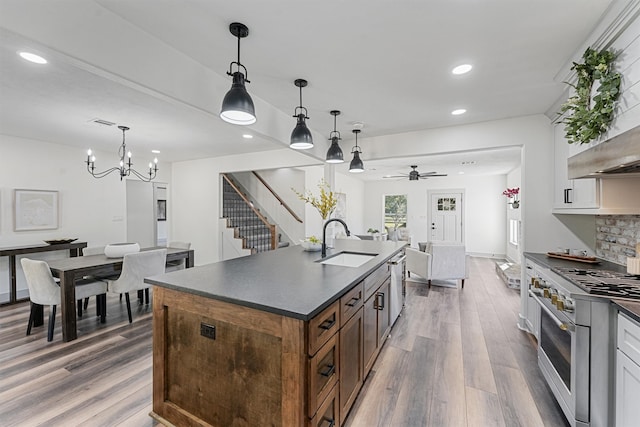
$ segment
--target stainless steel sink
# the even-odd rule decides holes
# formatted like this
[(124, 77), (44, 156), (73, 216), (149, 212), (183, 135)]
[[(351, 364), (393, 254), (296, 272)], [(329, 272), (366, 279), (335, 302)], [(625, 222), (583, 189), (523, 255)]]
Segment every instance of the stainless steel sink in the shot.
[(349, 252), (345, 251), (319, 261), (318, 262), (322, 264), (329, 265), (333, 265), (347, 267), (358, 267), (362, 265), (376, 256), (377, 254), (362, 253), (354, 252)]

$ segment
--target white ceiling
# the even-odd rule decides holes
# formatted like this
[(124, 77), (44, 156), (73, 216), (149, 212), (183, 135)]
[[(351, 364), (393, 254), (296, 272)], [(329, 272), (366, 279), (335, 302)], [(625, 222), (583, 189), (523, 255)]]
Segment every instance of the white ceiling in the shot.
[[(302, 94), (317, 147), (314, 162), (326, 151), (333, 120), (328, 111), (339, 108), (338, 128), (343, 134), (342, 146), (346, 159), (354, 140), (350, 131), (355, 121), (365, 123), (359, 141), (365, 146), (368, 137), (543, 113), (558, 100), (567, 86), (556, 76), (576, 54), (611, 2), (607, 0), (449, 0), (427, 1), (349, 0), (300, 1), (108, 0), (0, 0), (0, 133), (106, 151), (115, 151), (122, 135), (115, 129), (90, 123), (95, 117), (131, 127), (126, 139), (134, 153), (159, 148), (161, 161), (174, 161), (285, 148), (295, 121), (291, 116), (298, 101), (298, 91), (292, 80), (303, 77), (310, 82)], [(410, 164), (418, 164), (420, 172), (458, 173), (462, 161), (476, 161), (466, 167), (467, 173), (506, 173), (520, 163), (520, 151), (509, 149), (483, 153), (459, 153), (454, 155), (388, 159), (363, 159), (368, 170), (359, 177), (371, 180), (385, 174), (408, 173)], [(224, 92), (231, 86), (225, 73), (236, 56), (236, 40), (228, 31), (229, 22), (240, 21), (249, 27), (250, 36), (242, 40), (241, 61), (248, 68), (250, 83), (247, 87), (256, 102), (258, 123), (248, 129), (223, 123), (217, 116)], [(39, 52), (51, 62), (44, 67), (25, 62), (15, 54), (23, 48)], [(464, 76), (453, 76), (449, 70), (462, 63), (471, 63), (475, 68)], [(452, 117), (450, 111), (464, 107), (468, 114)], [(256, 136), (252, 141), (243, 140), (240, 134), (249, 131)]]

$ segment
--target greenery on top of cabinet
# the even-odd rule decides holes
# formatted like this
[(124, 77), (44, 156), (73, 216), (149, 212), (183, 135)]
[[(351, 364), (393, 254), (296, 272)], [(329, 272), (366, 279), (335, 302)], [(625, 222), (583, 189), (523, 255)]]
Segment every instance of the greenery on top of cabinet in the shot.
[[(569, 144), (574, 143), (584, 144), (592, 141), (608, 130), (610, 124), (613, 119), (616, 103), (620, 95), (620, 84), (621, 78), (620, 74), (614, 71), (612, 65), (617, 55), (609, 50), (597, 51), (588, 47), (583, 55), (584, 63), (573, 63), (571, 69), (577, 72), (578, 81), (575, 85), (567, 83), (575, 89), (575, 94), (566, 101), (561, 107), (559, 115), (568, 114), (561, 122), (565, 125), (566, 138)], [(592, 98), (592, 91), (594, 82), (599, 80), (600, 84), (596, 91), (597, 92)]]

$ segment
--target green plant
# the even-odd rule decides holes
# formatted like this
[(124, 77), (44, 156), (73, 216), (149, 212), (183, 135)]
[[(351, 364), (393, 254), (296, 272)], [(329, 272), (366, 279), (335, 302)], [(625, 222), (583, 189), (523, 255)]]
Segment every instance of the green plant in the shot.
[(371, 234), (378, 233), (379, 233), (379, 230), (371, 228), (370, 228), (366, 231), (369, 233), (373, 233)]
[[(606, 132), (613, 118), (617, 100), (620, 94), (620, 84), (621, 78), (620, 74), (612, 70), (612, 64), (617, 56), (611, 51), (607, 50), (597, 51), (588, 47), (583, 55), (584, 63), (573, 63), (571, 69), (576, 71), (578, 80), (576, 84), (567, 83), (575, 89), (575, 93), (561, 106), (559, 115), (569, 114), (559, 122), (565, 124), (565, 135), (569, 143), (576, 143), (585, 144), (599, 137), (602, 133)], [(600, 80), (600, 85), (597, 90), (595, 96), (591, 97), (594, 82)]]
[(295, 189), (291, 188), (294, 193), (302, 200), (310, 204), (316, 208), (322, 217), (323, 221), (327, 219), (335, 209), (337, 205), (337, 198), (324, 179), (322, 179), (318, 185), (320, 192), (320, 196), (318, 197), (314, 196), (309, 190), (306, 194), (302, 194)]
[(319, 240), (316, 236), (312, 235), (312, 236), (306, 238), (306, 240), (312, 243), (316, 244), (321, 243), (320, 238)]

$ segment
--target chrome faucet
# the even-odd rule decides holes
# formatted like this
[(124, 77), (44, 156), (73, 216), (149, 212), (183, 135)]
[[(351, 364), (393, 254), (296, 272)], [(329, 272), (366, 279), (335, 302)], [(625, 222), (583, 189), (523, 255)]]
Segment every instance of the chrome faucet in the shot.
[(331, 219), (330, 219), (325, 223), (323, 227), (322, 244), (322, 250), (321, 254), (322, 258), (326, 257), (326, 229), (328, 224), (334, 221), (340, 222), (343, 226), (345, 230), (347, 236), (350, 236), (350, 232), (346, 223), (342, 220), (338, 218), (333, 218)]

